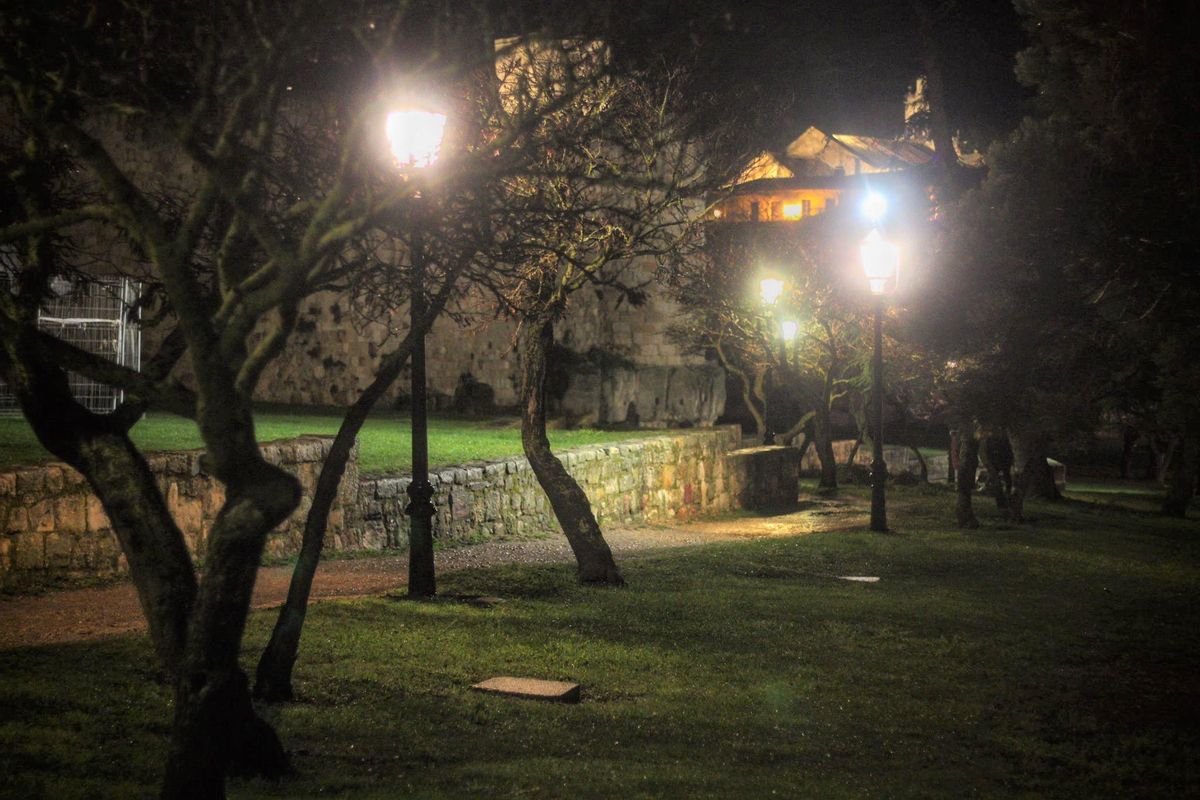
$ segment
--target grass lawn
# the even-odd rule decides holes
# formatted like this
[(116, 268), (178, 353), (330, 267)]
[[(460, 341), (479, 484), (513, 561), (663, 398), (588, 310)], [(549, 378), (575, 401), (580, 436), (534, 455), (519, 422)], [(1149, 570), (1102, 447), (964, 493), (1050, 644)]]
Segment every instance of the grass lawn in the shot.
[[(511, 567), (444, 575), (443, 591), (504, 596), (511, 601), (490, 610), (444, 600), (422, 604), (383, 598), (320, 604), (311, 610), (297, 673), (302, 702), (266, 710), (293, 755), (298, 776), (278, 784), (233, 781), (232, 798), (617, 798), (1194, 797), (1200, 789), (1200, 635), (1196, 617), (1200, 546), (1197, 525), (1071, 500), (1053, 506), (1030, 503), (1031, 524), (1017, 528), (991, 521), (967, 535), (950, 528), (951, 492), (926, 486), (892, 492), (889, 517), (901, 535), (839, 532), (721, 544), (626, 559), (624, 590), (580, 589), (567, 566)], [(8, 797), (148, 797), (154, 794), (169, 724), (169, 690), (151, 682), (156, 670), (145, 640), (126, 637), (105, 642), (0, 653), (0, 795)], [(585, 686), (581, 705), (561, 706), (479, 696), (468, 685), (501, 673), (576, 680)], [(273, 617), (253, 616), (244, 657), (251, 667)], [(838, 581), (836, 575), (879, 575), (876, 585)]]
[[(446, 466), (473, 460), (501, 458), (521, 454), (519, 424), (510, 418), (480, 419), (434, 415), (429, 424), (431, 466)], [(375, 473), (409, 470), (411, 464), (411, 429), (407, 414), (382, 413), (369, 417), (359, 435), (359, 464), (362, 472)], [(265, 442), (307, 434), (335, 435), (342, 417), (334, 411), (275, 407), (256, 414), (256, 430), (259, 442)], [(193, 422), (169, 414), (150, 413), (133, 428), (132, 438), (144, 450), (180, 450), (201, 448), (203, 444)], [(52, 460), (52, 456), (40, 445), (22, 417), (0, 417), (0, 467)], [(590, 444), (653, 436), (657, 431), (608, 431), (582, 429), (550, 431), (550, 438), (554, 449), (566, 449)]]

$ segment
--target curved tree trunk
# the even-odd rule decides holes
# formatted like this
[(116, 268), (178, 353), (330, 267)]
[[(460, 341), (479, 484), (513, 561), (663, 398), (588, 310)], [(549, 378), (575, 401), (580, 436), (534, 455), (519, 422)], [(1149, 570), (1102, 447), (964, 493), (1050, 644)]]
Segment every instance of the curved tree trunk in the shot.
[(24, 414), (38, 438), (49, 451), (82, 474), (104, 508), (127, 561), (156, 653), (167, 673), (174, 675), (183, 657), (188, 620), (197, 591), (195, 571), (183, 537), (168, 508), (146, 460), (134, 446), (124, 429), (113, 424), (113, 420), (87, 411), (72, 398), (65, 373), (56, 367), (48, 367), (19, 340), (8, 354), (0, 353), (0, 372), (17, 397)]
[(925, 459), (919, 448), (915, 445), (910, 444), (909, 449), (914, 455), (918, 462), (919, 468), (918, 478), (922, 484), (928, 482), (928, 467)]
[(975, 435), (961, 430), (958, 435), (958, 467), (956, 475), (956, 520), (958, 527), (966, 529), (975, 529), (979, 527), (979, 522), (973, 511), (972, 498), (975, 488), (979, 457), (979, 441)]
[(526, 321), (522, 336), (522, 379), (521, 388), (523, 449), (566, 537), (576, 558), (580, 582), (588, 584), (622, 585), (624, 582), (593, 513), (587, 495), (551, 451), (546, 431), (544, 384), (547, 357), (552, 341), (552, 318), (538, 317)]
[(358, 433), (374, 405), (396, 379), (407, 361), (414, 339), (410, 334), (381, 364), (377, 376), (346, 413), (320, 472), (306, 519), (301, 548), (289, 587), (287, 599), (281, 609), (270, 639), (259, 660), (255, 675), (254, 696), (272, 702), (291, 700), (294, 696), (292, 677), (312, 585), (319, 562), (328, 525), (328, 517)]
[(331, 509), (358, 434), (375, 404), (396, 380), (410, 357), (418, 336), (425, 336), (436, 317), (441, 313), (461, 271), (462, 263), (451, 266), (438, 291), (429, 302), (415, 332), (411, 331), (394, 350), (382, 359), (375, 378), (346, 412), (320, 472), (306, 519), (300, 552), (290, 581), (288, 594), (256, 668), (254, 696), (271, 703), (291, 700), (294, 696), (292, 677), (314, 578), (319, 564)]

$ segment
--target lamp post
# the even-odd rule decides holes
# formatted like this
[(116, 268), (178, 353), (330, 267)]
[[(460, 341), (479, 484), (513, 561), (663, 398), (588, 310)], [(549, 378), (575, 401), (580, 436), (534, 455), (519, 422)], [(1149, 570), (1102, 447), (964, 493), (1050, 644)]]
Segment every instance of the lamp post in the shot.
[[(760, 294), (763, 301), (769, 310), (773, 308), (783, 293), (784, 287), (784, 281), (778, 278), (768, 277), (760, 280)], [(775, 445), (775, 433), (771, 425), (769, 410), (770, 405), (764, 396), (763, 425), (764, 423), (763, 440), (764, 445)]]
[[(799, 328), (799, 323), (795, 320), (788, 319), (782, 321), (780, 326), (782, 342), (781, 353), (781, 359), (785, 367), (790, 369), (792, 365), (791, 360), (795, 355), (796, 344), (795, 343), (798, 336)], [(788, 348), (791, 347), (792, 352), (792, 356), (789, 356)]]
[[(432, 519), (435, 509), (432, 503), (433, 489), (429, 480), (425, 344), (423, 335), (415, 338), (411, 358), (412, 479), (407, 491), (410, 501), (405, 510), (410, 518), (410, 542), (408, 595), (414, 597), (430, 597), (436, 593), (433, 552)], [(432, 166), (438, 158), (446, 122), (446, 115), (422, 109), (411, 108), (390, 112), (387, 117), (386, 134), (398, 167), (409, 172)], [(427, 308), (425, 295), (424, 198), (417, 195), (417, 220), (410, 238), (410, 329), (416, 331), (418, 325), (424, 325)]]
[(872, 488), (870, 530), (878, 532), (887, 532), (885, 488), (886, 466), (883, 456), (883, 361), (882, 324), (885, 296), (894, 290), (898, 275), (899, 251), (895, 246), (885, 241), (876, 228), (866, 237), (861, 246), (862, 265), (871, 292), (875, 298), (874, 321), (874, 349), (872, 367), (872, 386), (871, 405), (874, 427), (873, 436), (873, 461), (871, 467), (871, 484)]

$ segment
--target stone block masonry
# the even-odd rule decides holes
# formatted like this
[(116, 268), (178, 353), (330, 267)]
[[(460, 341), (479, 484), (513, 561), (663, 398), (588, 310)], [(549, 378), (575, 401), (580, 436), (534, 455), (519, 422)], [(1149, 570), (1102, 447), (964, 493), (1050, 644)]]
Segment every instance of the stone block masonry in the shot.
[[(566, 468), (584, 489), (601, 524), (690, 518), (739, 509), (787, 508), (795, 505), (798, 497), (799, 450), (786, 447), (763, 447), (737, 451), (742, 436), (737, 425), (695, 430), (634, 441), (580, 448), (559, 455)], [(521, 457), (435, 470), (431, 477), (435, 490), (434, 536), (443, 543), (465, 543), (489, 538), (520, 537), (558, 529), (553, 513), (527, 461)], [(408, 476), (368, 478), (361, 482), (358, 507), (366, 541), (384, 541), (390, 547), (407, 547), (408, 521), (406, 514)]]
[[(125, 571), (126, 563), (104, 510), (80, 474), (64, 464), (44, 464), (0, 473), (0, 586), (18, 576), (107, 575)], [(222, 485), (204, 473), (200, 451), (150, 453), (146, 458), (192, 554), (202, 560), (210, 530), (225, 497)], [(296, 475), (302, 486), (301, 506), (269, 537), (267, 555), (282, 556), (297, 552), (318, 474), (333, 440), (325, 437), (304, 437), (261, 445), (264, 458)], [(378, 544), (363, 540), (361, 530), (344, 525), (357, 497), (358, 478), (357, 459), (352, 457), (339, 488), (339, 494), (332, 510), (328, 544), (335, 549), (357, 549)]]
[[(778, 509), (796, 504), (799, 454), (795, 448), (767, 447), (737, 450), (741, 434), (736, 425), (668, 434), (642, 440), (587, 447), (560, 453), (560, 458), (587, 493), (601, 524), (649, 520), (684, 519), (738, 509)], [(19, 579), (71, 575), (105, 575), (125, 571), (124, 559), (103, 509), (78, 472), (58, 463), (0, 472), (0, 585)], [(435, 536), (444, 544), (461, 544), (489, 539), (525, 537), (559, 530), (553, 513), (525, 458), (512, 458), (436, 469), (430, 477), (436, 492)], [(406, 475), (359, 478), (356, 455), (348, 463), (329, 522), (325, 548), (342, 551), (408, 547), (407, 487), (410, 479)], [(223, 486), (203, 472), (199, 451), (151, 454), (148, 459), (191, 552), (201, 561), (212, 525), (224, 499)], [(298, 510), (268, 539), (267, 554), (282, 557), (298, 552), (313, 489), (332, 440), (324, 437), (305, 437), (262, 445), (263, 457), (297, 475), (304, 493)]]

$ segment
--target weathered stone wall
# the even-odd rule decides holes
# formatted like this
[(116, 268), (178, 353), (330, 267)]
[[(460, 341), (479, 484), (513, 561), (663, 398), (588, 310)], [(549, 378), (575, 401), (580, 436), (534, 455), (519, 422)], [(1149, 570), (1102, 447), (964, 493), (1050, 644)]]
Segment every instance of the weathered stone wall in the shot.
[[(763, 447), (737, 451), (741, 431), (735, 425), (621, 443), (581, 448), (562, 454), (563, 463), (585, 490), (601, 523), (693, 517), (741, 508), (776, 508), (794, 505), (798, 496), (798, 449), (783, 447)], [(526, 459), (512, 459), (472, 463), (436, 471), (430, 477), (435, 489), (434, 535), (443, 542), (463, 543), (484, 538), (527, 535), (534, 532), (558, 529), (552, 511)], [(390, 547), (407, 547), (408, 519), (404, 512), (408, 476), (368, 478), (361, 483), (359, 508), (367, 541), (383, 541)]]
[[(889, 474), (894, 475), (905, 473), (914, 476), (920, 476), (920, 462), (910, 448), (901, 446), (884, 446), (884, 458)], [(944, 483), (950, 481), (948, 453), (940, 453), (925, 458), (928, 483)], [(1066, 490), (1066, 465), (1053, 459), (1047, 459), (1059, 491)], [(841, 440), (833, 442), (835, 457), (839, 464), (846, 464), (854, 444), (853, 440)], [(820, 465), (815, 448), (810, 447), (805, 453), (800, 466), (801, 472), (819, 471)], [(870, 466), (872, 454), (869, 444), (863, 444), (855, 455), (855, 464), (866, 467)], [(980, 464), (979, 472), (981, 481), (985, 470)]]
[[(632, 306), (611, 289), (586, 289), (574, 294), (564, 319), (556, 325), (555, 336), (563, 357), (551, 367), (564, 370), (567, 382), (554, 410), (584, 424), (617, 424), (636, 419), (641, 426), (712, 425), (725, 408), (724, 372), (697, 355), (687, 354), (667, 337), (667, 327), (680, 310), (661, 288), (650, 291), (644, 304)], [(372, 381), (379, 359), (393, 347), (407, 326), (406, 312), (397, 313), (394, 327), (379, 321), (365, 321), (356, 313), (345, 296), (322, 292), (303, 302), (302, 318), (283, 353), (264, 370), (255, 396), (262, 401), (312, 405), (347, 405)], [(472, 324), (464, 326), (444, 316), (436, 321), (427, 340), (427, 380), (433, 408), (446, 408), (464, 374), (491, 387), (497, 407), (516, 406), (521, 362), (515, 346), (515, 322), (488, 318), (484, 303), (467, 298), (461, 301)], [(407, 371), (396, 381), (383, 402), (392, 403), (409, 392)], [(649, 264), (634, 280), (650, 280)], [(178, 371), (187, 383), (187, 364)]]
[[(51, 463), (0, 473), (0, 585), (7, 575), (18, 573), (70, 574), (108, 574), (126, 570), (125, 561), (102, 506), (79, 473), (64, 464)], [(202, 559), (210, 528), (225, 498), (222, 484), (202, 472), (201, 451), (152, 453), (147, 458), (169, 507), (192, 553)], [(263, 457), (295, 474), (302, 484), (303, 496), (299, 509), (268, 539), (267, 554), (278, 556), (297, 552), (319, 470), (333, 440), (320, 437), (304, 437), (262, 445)], [(379, 545), (363, 538), (363, 530), (344, 525), (347, 513), (354, 505), (358, 483), (357, 458), (348, 463), (330, 519), (329, 543), (332, 549), (354, 549)]]
[[(736, 425), (566, 451), (560, 458), (585, 489), (601, 522), (687, 518), (741, 508), (762, 509), (788, 507), (797, 502), (799, 454), (795, 448), (764, 447), (736, 450), (742, 436)], [(0, 586), (15, 576), (90, 574), (101, 575), (125, 571), (126, 565), (103, 509), (79, 474), (62, 464), (46, 464), (0, 473)], [(436, 491), (434, 533), (443, 543), (462, 543), (500, 537), (517, 537), (557, 529), (557, 523), (527, 461), (523, 457), (437, 469), (430, 477)], [(407, 476), (359, 478), (356, 454), (347, 466), (329, 522), (326, 548), (341, 551), (408, 547)], [(203, 473), (199, 451), (152, 454), (148, 459), (191, 552), (202, 560), (208, 534), (225, 497), (222, 485)], [(297, 552), (320, 467), (332, 442), (328, 437), (306, 437), (263, 445), (263, 456), (299, 477), (304, 495), (298, 510), (268, 539), (267, 554), (279, 557)]]
[[(920, 462), (909, 447), (894, 445), (884, 445), (883, 454), (889, 474), (894, 475), (906, 473), (916, 476), (920, 474)], [(854, 440), (839, 440), (832, 443), (835, 457), (838, 464), (847, 464), (851, 451), (854, 446)], [(820, 471), (820, 464), (815, 447), (810, 447), (806, 451), (801, 462), (801, 471)], [(854, 464), (869, 467), (872, 460), (872, 449), (870, 443), (863, 443), (855, 453)], [(935, 480), (931, 467), (930, 480)], [(940, 479), (946, 478), (943, 472)]]

